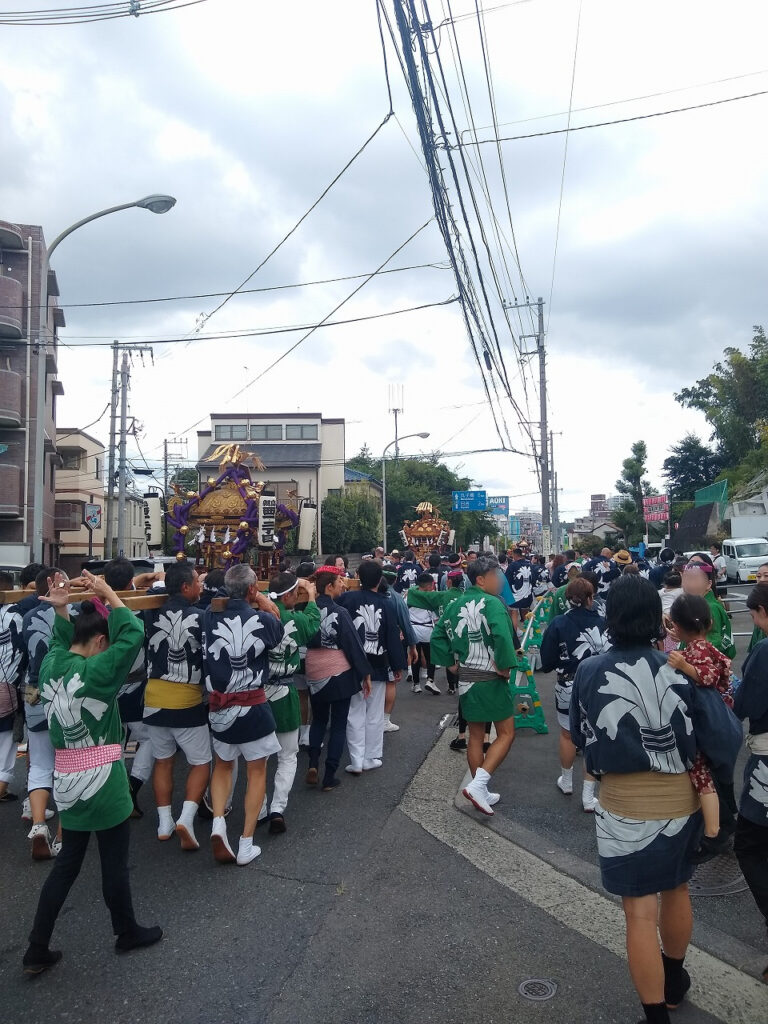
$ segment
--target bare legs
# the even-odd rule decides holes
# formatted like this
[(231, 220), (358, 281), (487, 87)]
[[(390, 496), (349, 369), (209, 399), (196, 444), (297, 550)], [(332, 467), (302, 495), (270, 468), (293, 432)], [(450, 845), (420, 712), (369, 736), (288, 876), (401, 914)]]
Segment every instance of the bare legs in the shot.
[(656, 1004), (664, 1002), (665, 975), (658, 935), (660, 933), (665, 954), (675, 959), (684, 958), (692, 932), (692, 913), (687, 883), (663, 893), (660, 899), (655, 895), (622, 898), (626, 921), (627, 937), (626, 942), (631, 978), (643, 1004)]
[(467, 750), (468, 762), (473, 778), (478, 768), (483, 768), (491, 775), (507, 756), (514, 739), (515, 734), (514, 723), (514, 717), (494, 723), (496, 730), (496, 738), (491, 744), (486, 754), (483, 753), (483, 746), (486, 734), (484, 722), (468, 722), (469, 736)]

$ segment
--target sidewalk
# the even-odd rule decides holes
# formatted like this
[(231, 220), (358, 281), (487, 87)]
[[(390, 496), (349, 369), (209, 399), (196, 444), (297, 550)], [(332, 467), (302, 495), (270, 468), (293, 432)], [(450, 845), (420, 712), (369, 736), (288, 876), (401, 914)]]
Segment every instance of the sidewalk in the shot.
[[(574, 795), (566, 798), (555, 785), (559, 773), (558, 728), (554, 710), (554, 676), (536, 672), (537, 684), (550, 731), (545, 736), (528, 729), (519, 729), (510, 755), (494, 776), (494, 788), (503, 795), (492, 819), (479, 814), (461, 794), (465, 781), (458, 786), (455, 804), (458, 810), (486, 823), (488, 827), (596, 892), (604, 894), (600, 880), (593, 816), (582, 811), (581, 801), (582, 759), (578, 756), (574, 769)], [(730, 854), (698, 869), (691, 886), (694, 903), (694, 944), (751, 976), (759, 978), (768, 958), (763, 921), (747, 888), (734, 857)], [(729, 895), (697, 895), (697, 891), (716, 888), (733, 893)], [(744, 757), (742, 753), (736, 775), (738, 796)], [(467, 764), (458, 765), (463, 755), (456, 753), (457, 771)], [(451, 739), (455, 733), (450, 725), (446, 730)]]

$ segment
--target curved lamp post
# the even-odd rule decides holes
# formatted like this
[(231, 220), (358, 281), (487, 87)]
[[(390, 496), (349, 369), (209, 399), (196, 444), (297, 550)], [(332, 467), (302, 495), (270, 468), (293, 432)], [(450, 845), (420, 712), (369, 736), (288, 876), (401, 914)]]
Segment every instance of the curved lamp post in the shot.
[(430, 436), (430, 432), (418, 432), (396, 438), (385, 447), (382, 456), (382, 517), (383, 539), (383, 545), (386, 555), (387, 549), (387, 544), (386, 535), (387, 531), (386, 514), (386, 453), (393, 445), (397, 444), (406, 439), (417, 437), (425, 439)]
[[(50, 257), (61, 241), (84, 225), (102, 217), (131, 208), (146, 209), (155, 214), (165, 214), (177, 203), (175, 197), (163, 194), (152, 194), (133, 201), (98, 211), (72, 224), (57, 236), (47, 248), (46, 265), (50, 266)], [(33, 548), (39, 547), (41, 561), (46, 562), (43, 541), (43, 497), (44, 481), (42, 472), (44, 443), (44, 417), (37, 414), (35, 434), (35, 463), (36, 469), (33, 492)], [(110, 543), (113, 523), (112, 499), (114, 483), (114, 460), (112, 445), (115, 427), (114, 393), (113, 402), (110, 441), (110, 461), (111, 469), (108, 485), (106, 533)], [(45, 344), (39, 348), (37, 400), (37, 410), (45, 407)], [(39, 334), (42, 341), (48, 303), (47, 269), (41, 269), (40, 292), (40, 315)], [(27, 417), (27, 447), (29, 444), (29, 417)], [(25, 497), (28, 493), (28, 482), (25, 474)], [(25, 501), (25, 525), (27, 521), (27, 506)], [(26, 380), (30, 380), (29, 367)], [(29, 466), (28, 455), (25, 464)]]
[(172, 209), (176, 202), (175, 198), (169, 195), (159, 194), (153, 194), (131, 202), (119, 205), (96, 212), (78, 221), (71, 225), (57, 236), (47, 249), (49, 262), (51, 254), (63, 239), (76, 230), (90, 222), (113, 213), (132, 208), (139, 208), (146, 209), (155, 214), (163, 214)]

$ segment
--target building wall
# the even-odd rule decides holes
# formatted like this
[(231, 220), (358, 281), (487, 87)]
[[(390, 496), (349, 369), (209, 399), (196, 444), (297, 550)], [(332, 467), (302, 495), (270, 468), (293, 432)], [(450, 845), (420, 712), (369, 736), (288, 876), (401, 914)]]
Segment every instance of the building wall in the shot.
[(59, 563), (70, 573), (75, 566), (79, 569), (82, 562), (90, 555), (98, 559), (104, 558), (104, 528), (106, 513), (104, 483), (105, 452), (103, 443), (81, 431), (61, 427), (57, 432), (58, 451), (63, 464), (58, 470), (56, 484), (56, 501), (59, 508), (61, 503), (74, 502), (99, 504), (102, 509), (102, 524), (98, 530), (90, 531), (83, 522), (77, 530), (59, 530)]
[[(53, 563), (57, 555), (54, 509), (56, 477), (55, 411), (56, 395), (63, 391), (57, 379), (57, 325), (63, 325), (63, 316), (56, 306), (57, 287), (54, 274), (49, 280), (46, 247), (42, 229), (36, 225), (13, 225), (3, 221), (0, 225), (0, 306), (0, 364), (7, 372), (5, 394), (12, 392), (18, 416), (0, 418), (0, 444), (8, 446), (0, 457), (4, 498), (0, 512), (0, 556), (3, 560), (28, 561), (33, 556)], [(37, 459), (35, 437), (38, 418), (37, 399), (39, 372), (43, 379), (44, 403), (39, 412), (45, 436), (44, 452)], [(39, 536), (34, 536), (34, 496), (36, 479), (42, 483), (42, 526)], [(27, 428), (29, 432), (29, 472), (25, 469)], [(29, 402), (29, 421), (25, 414)]]

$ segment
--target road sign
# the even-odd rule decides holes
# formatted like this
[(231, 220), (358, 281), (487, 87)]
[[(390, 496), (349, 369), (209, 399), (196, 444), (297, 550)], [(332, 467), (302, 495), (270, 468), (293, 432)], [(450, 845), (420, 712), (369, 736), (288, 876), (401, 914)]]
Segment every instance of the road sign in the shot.
[(100, 505), (96, 504), (84, 503), (84, 523), (90, 531), (97, 530), (101, 527), (102, 509)]
[(452, 491), (452, 511), (485, 511), (487, 507), (487, 492), (483, 490), (475, 490), (471, 491)]
[(488, 496), (487, 501), (487, 509), (491, 514), (507, 516), (509, 515), (509, 496)]

